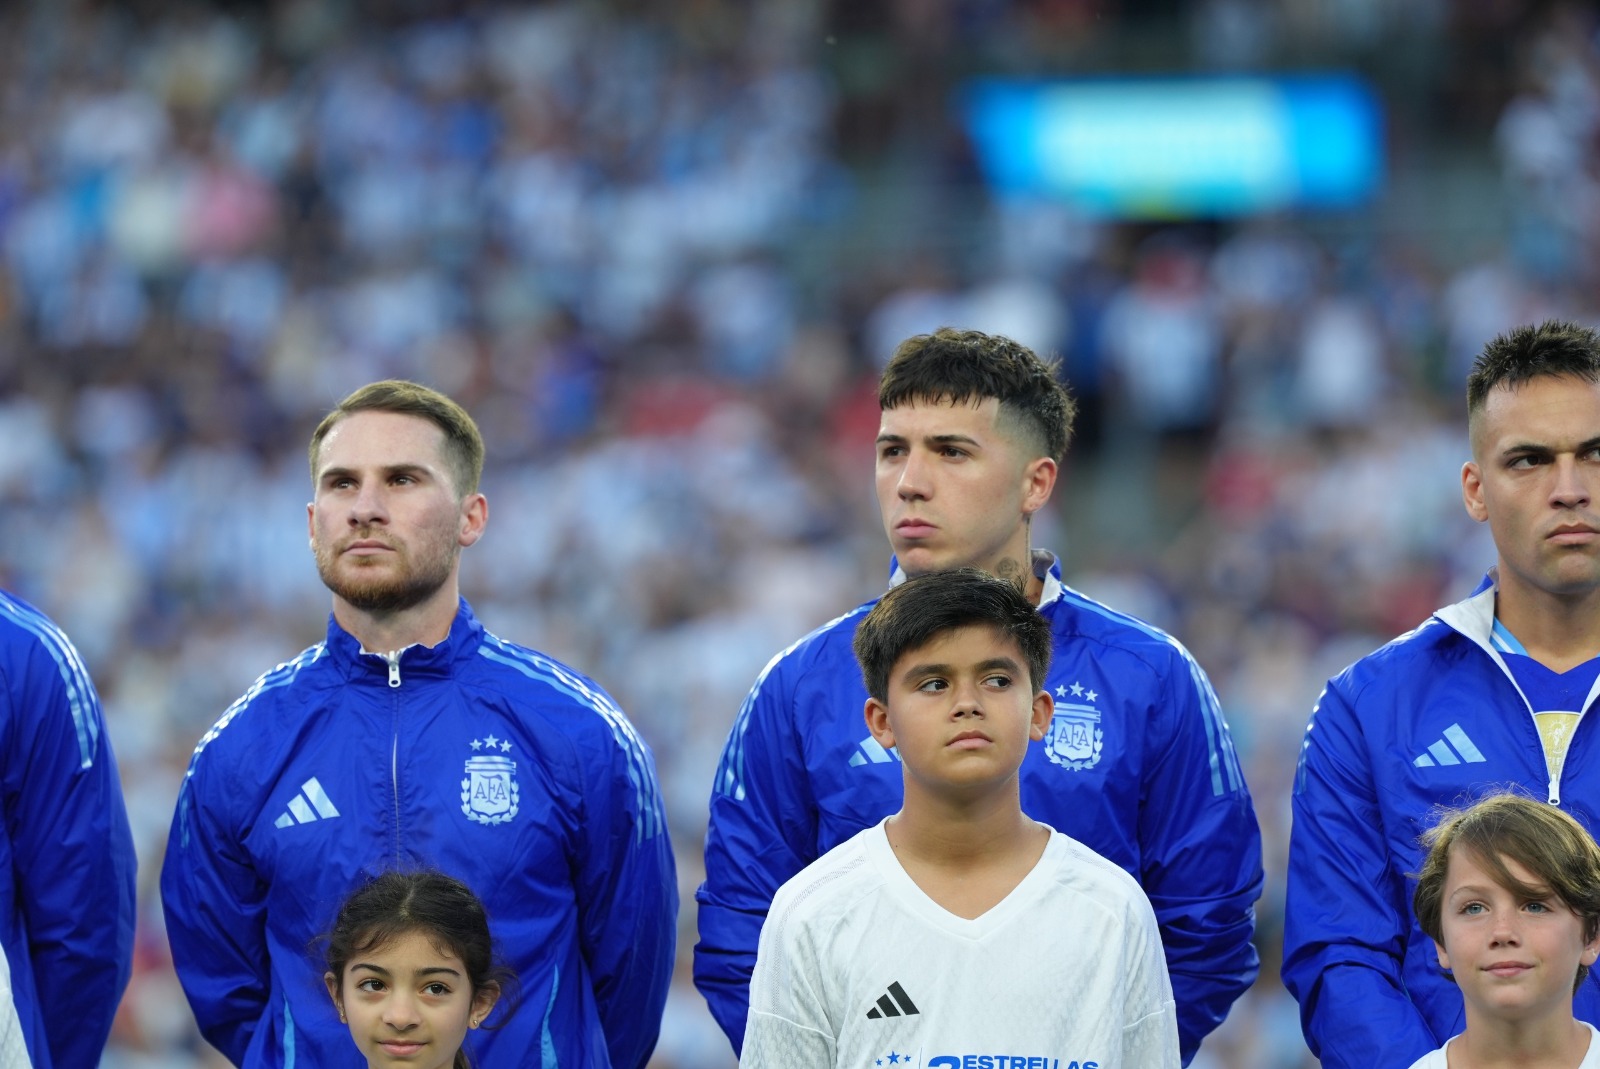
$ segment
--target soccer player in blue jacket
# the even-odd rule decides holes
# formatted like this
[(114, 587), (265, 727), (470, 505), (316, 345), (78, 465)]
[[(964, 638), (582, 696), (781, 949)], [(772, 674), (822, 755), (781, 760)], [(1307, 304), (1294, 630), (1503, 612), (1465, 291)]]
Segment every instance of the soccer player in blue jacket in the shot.
[[(1600, 738), (1589, 721), (1600, 685), (1600, 337), (1586, 327), (1553, 320), (1495, 337), (1478, 358), (1466, 384), (1471, 457), (1462, 470), (1463, 501), (1472, 518), (1488, 524), (1497, 552), (1497, 564), (1471, 597), (1446, 609), (1331, 679), (1311, 716), (1295, 778), (1282, 977), (1299, 1002), (1306, 1041), (1328, 1069), (1410, 1064), (1464, 1029), (1464, 1004), (1458, 987), (1438, 972), (1435, 947), (1415, 918), (1407, 877), (1422, 870), (1421, 832), (1433, 823), (1438, 809), (1513, 784), (1571, 814), (1590, 829), (1600, 828)], [(1592, 980), (1580, 985), (1573, 1002), (1576, 1017), (1600, 1026), (1600, 990)]]
[(499, 1027), (475, 1031), (466, 1046), (474, 1065), (489, 1069), (542, 1065), (576, 1069), (642, 1069), (655, 1045), (674, 960), (677, 900), (675, 871), (652, 756), (610, 697), (594, 682), (549, 658), (487, 633), (458, 592), (459, 557), (484, 534), (489, 505), (478, 487), (485, 447), (470, 416), (449, 398), (413, 383), (388, 381), (358, 389), (327, 416), (311, 440), (314, 499), (308, 507), (309, 542), (334, 603), (326, 640), (260, 678), (198, 743), (180, 793), (162, 876), (163, 899), (177, 972), (205, 1037), (239, 1067), (360, 1069), (364, 1061), (338, 1017), (307, 947), (330, 928), (344, 896), (379, 871), (436, 869), (477, 889), (522, 989), (521, 1006), (496, 1009)]
[(0, 591), (0, 911), (0, 1065), (22, 1069), (76, 1069), (98, 1065), (131, 970), (135, 924), (135, 850), (98, 696), (76, 649), (61, 630), (33, 606)]
[[(1055, 556), (1030, 546), (1030, 519), (1050, 500), (1075, 411), (1052, 366), (1009, 338), (945, 329), (902, 342), (881, 378), (876, 484), (882, 518), (897, 564), (892, 579), (970, 566), (1015, 581), (1050, 623), (1055, 651), (1047, 684), (1056, 706), (1044, 743), (1031, 749), (1020, 770), (1023, 812), (1070, 835), (1131, 873), (1149, 896), (1159, 924), (1177, 1007), (1181, 1050), (1185, 1064), (1257, 975), (1253, 906), (1263, 887), (1259, 830), (1222, 711), (1203, 671), (1177, 640), (1064, 586)], [(899, 758), (868, 735), (860, 717), (867, 695), (851, 642), (870, 601), (817, 630), (774, 658), (754, 684), (730, 731), (712, 789), (704, 882), (697, 893), (700, 940), (695, 951), (695, 981), (736, 1050), (742, 1047), (750, 980), (763, 921), (777, 889), (817, 857), (900, 808), (903, 790)]]

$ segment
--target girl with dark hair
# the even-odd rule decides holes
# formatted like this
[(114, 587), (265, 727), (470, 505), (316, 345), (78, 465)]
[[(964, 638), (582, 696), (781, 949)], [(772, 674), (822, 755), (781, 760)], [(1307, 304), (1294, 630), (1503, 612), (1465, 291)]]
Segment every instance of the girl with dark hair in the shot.
[(340, 1015), (371, 1069), (402, 1065), (412, 1069), (471, 1069), (463, 1044), (467, 1032), (482, 1025), (513, 978), (496, 964), (487, 916), (481, 903), (465, 884), (438, 872), (384, 873), (348, 896), (327, 939), (325, 983)]

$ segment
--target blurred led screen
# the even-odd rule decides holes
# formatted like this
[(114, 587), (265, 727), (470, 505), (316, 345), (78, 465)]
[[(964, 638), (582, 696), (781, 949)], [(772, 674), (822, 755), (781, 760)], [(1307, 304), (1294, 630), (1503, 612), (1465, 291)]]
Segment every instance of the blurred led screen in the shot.
[(986, 178), (999, 193), (1056, 196), (1098, 216), (1151, 219), (1240, 215), (1291, 208), (1347, 208), (1366, 202), (1378, 189), (1382, 176), (1381, 116), (1378, 101), (1363, 82), (1352, 76), (1292, 76), (1273, 78), (1180, 78), (1157, 80), (1104, 79), (1058, 82), (980, 80), (966, 87), (961, 105)]

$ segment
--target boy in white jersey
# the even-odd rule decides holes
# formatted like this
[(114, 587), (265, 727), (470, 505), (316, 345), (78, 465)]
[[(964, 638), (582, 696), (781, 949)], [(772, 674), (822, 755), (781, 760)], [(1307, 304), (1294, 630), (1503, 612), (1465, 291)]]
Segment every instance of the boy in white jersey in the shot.
[(1600, 1069), (1600, 1033), (1573, 1015), (1573, 995), (1600, 954), (1600, 847), (1576, 820), (1556, 807), (1517, 794), (1501, 793), (1447, 816), (1423, 837), (1429, 849), (1412, 901), (1421, 927), (1435, 942), (1439, 964), (1461, 989), (1466, 1014), (1466, 1030), (1414, 1063), (1411, 1069), (1483, 1069), (1508, 1065), (1525, 1069)]
[(741, 1067), (767, 1069), (1177, 1069), (1180, 1063), (1175, 1009), (1154, 912), (1128, 873), (1062, 834), (1030, 819), (1021, 811), (1018, 771), (1030, 740), (1041, 740), (1054, 712), (1051, 696), (1041, 689), (1052, 648), (1049, 625), (1014, 585), (972, 569), (923, 575), (890, 590), (863, 620), (853, 642), (869, 693), (864, 715), (873, 737), (903, 763), (904, 801), (900, 811), (828, 852), (780, 888), (761, 934)]

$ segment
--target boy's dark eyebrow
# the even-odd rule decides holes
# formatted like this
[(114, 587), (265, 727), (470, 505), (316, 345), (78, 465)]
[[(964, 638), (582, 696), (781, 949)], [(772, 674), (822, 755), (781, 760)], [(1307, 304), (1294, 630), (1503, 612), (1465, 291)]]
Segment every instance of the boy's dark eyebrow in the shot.
[(1020, 666), (1016, 660), (1008, 656), (998, 656), (978, 662), (974, 667), (975, 671), (983, 672), (1001, 669), (1010, 671), (1014, 673), (1020, 671)]
[[(933, 675), (949, 675), (955, 671), (955, 666), (944, 663), (911, 664), (900, 674), (903, 679)], [(984, 672), (998, 670), (1005, 670), (1015, 674), (1020, 673), (1020, 666), (1015, 659), (1005, 656), (984, 659), (973, 666), (973, 671)]]

